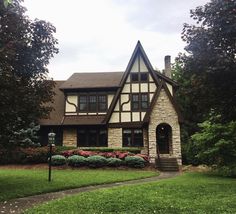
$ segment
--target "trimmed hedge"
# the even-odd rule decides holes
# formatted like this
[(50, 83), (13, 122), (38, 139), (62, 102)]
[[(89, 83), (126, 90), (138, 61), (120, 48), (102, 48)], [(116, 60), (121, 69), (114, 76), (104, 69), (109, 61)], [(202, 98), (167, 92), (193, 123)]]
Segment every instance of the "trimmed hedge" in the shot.
[(113, 167), (118, 167), (122, 165), (123, 165), (123, 161), (121, 159), (115, 158), (108, 158), (107, 160), (108, 164), (106, 165)]
[(53, 155), (52, 158), (51, 164), (54, 166), (59, 166), (67, 164), (66, 163), (66, 158), (64, 156), (60, 155)]
[(76, 167), (87, 166), (88, 163), (87, 158), (86, 158), (82, 156), (77, 155), (73, 155), (73, 156), (68, 157), (67, 161), (68, 163), (68, 165)]
[(107, 165), (108, 164), (108, 160), (104, 157), (97, 155), (93, 155), (95, 156), (91, 156), (87, 158), (88, 166), (94, 168), (102, 167)]
[(116, 148), (100, 147), (92, 147), (88, 148), (82, 147), (78, 149), (86, 151), (102, 152), (118, 152), (116, 151), (125, 152), (130, 152), (136, 154), (141, 153), (141, 149), (143, 149), (138, 147), (136, 148), (124, 147), (120, 148)]
[(145, 166), (146, 161), (141, 157), (135, 156), (128, 156), (125, 158), (125, 162), (127, 166), (135, 168), (144, 168)]

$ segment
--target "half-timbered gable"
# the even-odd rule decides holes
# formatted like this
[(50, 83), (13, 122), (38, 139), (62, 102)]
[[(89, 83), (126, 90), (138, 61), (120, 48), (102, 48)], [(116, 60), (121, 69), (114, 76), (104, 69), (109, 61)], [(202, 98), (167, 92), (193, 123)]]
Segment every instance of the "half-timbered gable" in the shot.
[(74, 73), (68, 80), (61, 82), (56, 82), (56, 85), (54, 109), (51, 113), (48, 119), (41, 120), (41, 132), (44, 140), (49, 130), (53, 129), (60, 138), (58, 138), (58, 144), (70, 146), (83, 147), (111, 147), (115, 148), (128, 147), (137, 147), (141, 149), (143, 154), (148, 154), (154, 163), (156, 157), (176, 158), (181, 165), (180, 132), (179, 124), (182, 120), (181, 115), (175, 102), (174, 95), (175, 88), (177, 85), (170, 77), (171, 75), (170, 56), (165, 57), (165, 75), (154, 70), (140, 42), (138, 41), (127, 67), (124, 72), (82, 73)]

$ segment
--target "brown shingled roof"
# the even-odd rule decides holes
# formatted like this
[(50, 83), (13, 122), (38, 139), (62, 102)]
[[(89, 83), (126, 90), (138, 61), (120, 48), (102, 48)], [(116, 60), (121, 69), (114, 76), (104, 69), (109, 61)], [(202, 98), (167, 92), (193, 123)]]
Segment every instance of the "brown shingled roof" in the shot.
[(58, 88), (66, 81), (55, 81), (55, 86), (53, 90), (54, 90), (55, 94), (54, 98), (54, 102), (49, 104), (47, 104), (51, 106), (55, 109), (50, 112), (49, 117), (48, 119), (40, 119), (39, 122), (40, 125), (61, 125), (62, 120), (64, 115), (64, 93)]
[(62, 125), (101, 125), (103, 120), (104, 120), (105, 116), (106, 115), (90, 115), (88, 116), (65, 116), (63, 121)]
[(124, 72), (98, 72), (96, 73), (75, 73), (66, 81), (60, 87), (60, 89), (76, 89), (95, 88), (107, 88), (116, 87), (116, 88), (120, 86), (120, 82)]

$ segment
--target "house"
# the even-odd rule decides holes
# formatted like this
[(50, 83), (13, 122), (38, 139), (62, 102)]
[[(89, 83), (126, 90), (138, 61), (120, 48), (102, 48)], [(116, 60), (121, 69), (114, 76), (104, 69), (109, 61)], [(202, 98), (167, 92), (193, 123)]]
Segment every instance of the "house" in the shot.
[(138, 41), (125, 72), (84, 73), (74, 73), (67, 81), (56, 81), (55, 94), (55, 100), (53, 104), (54, 109), (51, 113), (48, 119), (40, 119), (42, 142), (47, 142), (47, 135), (52, 129), (56, 134), (56, 143), (67, 146), (86, 147), (140, 147), (143, 153), (149, 155), (153, 163), (156, 157), (175, 158), (181, 166), (180, 124), (181, 118), (174, 96), (174, 92), (177, 85), (171, 78), (170, 56), (165, 57), (165, 62), (166, 66), (164, 75), (154, 70), (140, 42)]

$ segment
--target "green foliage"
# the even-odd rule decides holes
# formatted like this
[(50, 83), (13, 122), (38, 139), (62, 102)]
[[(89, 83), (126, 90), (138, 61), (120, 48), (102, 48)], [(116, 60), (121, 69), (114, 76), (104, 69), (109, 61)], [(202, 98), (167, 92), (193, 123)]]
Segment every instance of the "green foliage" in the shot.
[[(236, 98), (235, 94), (236, 88), (236, 61), (235, 57), (236, 49), (236, 20), (235, 11), (236, 3), (234, 0), (224, 1), (219, 1), (211, 0), (210, 2), (203, 6), (197, 8), (191, 11), (191, 17), (196, 21), (196, 25), (191, 25), (185, 24), (182, 35), (183, 40), (187, 42), (187, 46), (185, 48), (189, 55), (181, 55), (177, 61), (181, 68), (181, 76), (186, 85), (183, 85), (182, 93), (182, 99), (187, 103), (196, 107), (192, 109), (192, 117), (198, 117), (198, 114), (203, 115), (207, 115), (214, 110), (215, 115), (221, 115), (221, 120), (224, 122), (228, 122), (236, 117)], [(191, 103), (185, 100), (190, 99)]]
[(134, 153), (136, 154), (141, 153), (141, 149), (139, 148), (132, 148), (128, 147), (118, 148), (114, 148), (102, 147), (98, 147), (82, 148), (84, 147), (80, 148), (85, 151), (89, 151), (102, 152), (116, 152), (114, 151), (129, 152)]
[[(18, 147), (13, 149), (5, 148), (0, 149), (0, 164), (30, 164), (35, 163), (33, 164), (43, 163), (47, 163), (48, 155), (49, 155), (49, 151), (48, 147), (34, 147), (22, 148)], [(54, 154), (54, 150), (53, 148), (53, 152)]]
[(120, 159), (116, 158), (108, 158), (107, 160), (108, 164), (106, 165), (113, 167), (118, 167), (122, 165), (123, 163), (124, 162)]
[(108, 162), (106, 158), (98, 155), (93, 155), (95, 156), (91, 156), (87, 158), (88, 166), (94, 168), (102, 167), (107, 165), (108, 163)]
[(53, 155), (52, 157), (51, 164), (54, 166), (59, 166), (67, 164), (66, 163), (66, 158), (64, 156), (60, 155)]
[(236, 164), (236, 122), (231, 122), (223, 124), (219, 123), (212, 122), (210, 119), (198, 125), (202, 130), (191, 137), (193, 141), (196, 145), (199, 151), (198, 155), (197, 155), (200, 160), (209, 165), (215, 164), (219, 167), (226, 166), (230, 166)]
[[(56, 47), (57, 41), (53, 36), (56, 30), (50, 23), (40, 20), (30, 20), (25, 14), (26, 8), (21, 6), (22, 0), (13, 0), (11, 1), (5, 1), (5, 7), (4, 5), (4, 1), (0, 1), (0, 24), (1, 28), (0, 33), (0, 83), (1, 87), (0, 94), (0, 104), (1, 108), (0, 115), (1, 120), (0, 121), (0, 145), (11, 147), (16, 145), (19, 132), (25, 132), (29, 128), (29, 124), (33, 122), (36, 124), (39, 118), (47, 117), (52, 108), (44, 104), (52, 100), (54, 94), (52, 90), (54, 86), (53, 81), (48, 81), (48, 71), (47, 66), (51, 57), (59, 51)], [(26, 143), (30, 142), (26, 137)]]
[(75, 149), (78, 147), (68, 146), (55, 146), (55, 154), (59, 154), (64, 151)]
[(125, 158), (125, 162), (127, 166), (137, 168), (144, 168), (146, 163), (146, 162), (143, 158), (135, 156), (128, 156)]
[(213, 172), (218, 175), (226, 177), (232, 177), (236, 178), (236, 164), (232, 164), (228, 166), (223, 166), (215, 168)]
[(76, 167), (86, 166), (87, 164), (87, 159), (85, 157), (77, 155), (73, 155), (69, 157), (68, 156), (67, 163), (68, 161), (68, 165)]
[(109, 213), (125, 214), (143, 213), (152, 214), (150, 213), (167, 214), (209, 214), (236, 213), (236, 187), (235, 189), (236, 180), (214, 176), (208, 176), (204, 174), (196, 173), (186, 173), (173, 179), (165, 179), (161, 181), (144, 184), (134, 185), (115, 188), (98, 190), (63, 198), (59, 200), (50, 201), (49, 203), (45, 203), (33, 208), (26, 212), (27, 214), (44, 213), (56, 214), (59, 213), (84, 213), (88, 214)]

